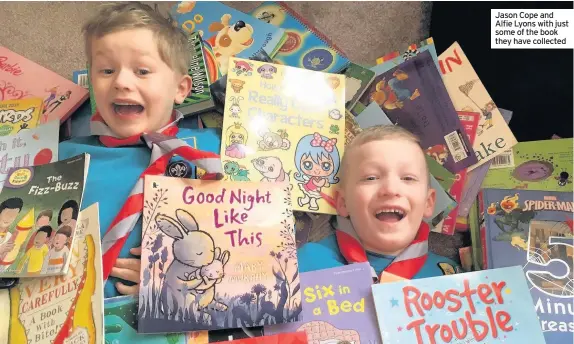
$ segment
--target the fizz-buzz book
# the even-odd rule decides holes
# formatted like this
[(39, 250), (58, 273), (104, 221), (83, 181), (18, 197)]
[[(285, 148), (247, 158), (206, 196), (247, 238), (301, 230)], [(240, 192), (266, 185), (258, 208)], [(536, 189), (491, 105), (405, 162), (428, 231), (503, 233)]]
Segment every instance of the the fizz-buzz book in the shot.
[(334, 195), (339, 185), (340, 162), (344, 152), (345, 136), (345, 75), (323, 73), (299, 68), (248, 60), (233, 58), (228, 75), (221, 150), (225, 173), (233, 180), (273, 182), (289, 181), (292, 186), (293, 210), (329, 214), (335, 214)]
[(84, 153), (70, 158), (43, 165), (12, 168), (8, 173), (0, 197), (0, 214), (2, 218), (0, 225), (0, 277), (35, 277), (65, 275), (68, 271), (70, 262), (72, 258), (71, 249), (74, 245), (78, 217), (82, 202), (84, 187), (89, 165), (89, 154)]
[(289, 6), (287, 2), (279, 1), (266, 1), (250, 12), (252, 16), (262, 21), (284, 29), (286, 32), (286, 39), (276, 54), (273, 58), (274, 63), (328, 73), (339, 73), (349, 65), (349, 59), (344, 55), (340, 49), (315, 27), (308, 22), (300, 15)]
[(176, 20), (178, 26), (188, 33), (196, 32), (200, 35), (204, 45), (205, 61), (211, 78), (210, 83), (214, 82), (222, 76), (226, 74), (232, 57), (249, 58), (255, 56), (259, 50), (264, 50), (270, 57), (274, 56), (285, 40), (285, 30), (259, 20), (251, 16), (217, 1), (181, 1), (172, 7), (171, 13)]
[(332, 343), (359, 343), (382, 344), (380, 337), (371, 291), (372, 279), (371, 266), (367, 263), (359, 263), (322, 270), (300, 273), (301, 285), (303, 296), (303, 310), (300, 322), (266, 326), (264, 331), (266, 335), (287, 332), (303, 331), (307, 333), (307, 337), (310, 344)]
[(5, 311), (0, 317), (0, 344), (69, 344), (73, 343), (92, 344), (104, 344), (103, 329), (103, 292), (98, 204), (94, 203), (80, 212), (75, 240), (70, 250), (71, 260), (69, 271), (63, 276), (23, 279), (14, 287), (0, 295), (0, 307)]
[(383, 343), (411, 343), (415, 344), (440, 343), (462, 344), (467, 343), (515, 343), (544, 344), (544, 338), (521, 266), (510, 267), (420, 279), (373, 285), (372, 291)]
[(187, 179), (159, 176), (146, 176), (144, 183), (144, 207), (143, 214), (141, 283), (139, 297), (139, 333), (165, 333), (261, 326), (270, 322), (277, 323), (296, 321), (301, 310), (301, 296), (289, 183), (260, 183)]
[(0, 101), (0, 136), (7, 136), (16, 134), (28, 129), (35, 128), (39, 122), (41, 113), (43, 106), (43, 98), (26, 98), (28, 99), (10, 100)]

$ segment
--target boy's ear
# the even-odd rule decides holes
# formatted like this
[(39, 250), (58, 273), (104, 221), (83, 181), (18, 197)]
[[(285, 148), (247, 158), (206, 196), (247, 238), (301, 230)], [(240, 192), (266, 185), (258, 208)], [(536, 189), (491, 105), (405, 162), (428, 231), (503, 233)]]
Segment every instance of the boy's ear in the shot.
[(436, 190), (432, 188), (429, 188), (427, 194), (427, 198), (423, 215), (424, 218), (430, 218), (432, 215), (434, 211), (436, 198)]
[(343, 192), (340, 190), (336, 192), (335, 196), (335, 200), (336, 204), (335, 204), (338, 215), (345, 217), (348, 217), (349, 215), (346, 205), (345, 198)]
[(180, 80), (179, 84), (178, 85), (176, 96), (174, 100), (176, 104), (181, 104), (185, 99), (191, 90), (192, 86), (192, 78), (188, 75), (184, 75)]

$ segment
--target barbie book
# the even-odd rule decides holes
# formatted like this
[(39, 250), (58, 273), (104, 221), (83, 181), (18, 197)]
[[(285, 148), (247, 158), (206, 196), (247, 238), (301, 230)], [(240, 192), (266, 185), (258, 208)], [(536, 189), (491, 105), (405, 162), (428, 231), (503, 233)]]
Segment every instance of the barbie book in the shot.
[(88, 97), (88, 90), (44, 67), (0, 45), (0, 101), (30, 98), (42, 98), (44, 105), (40, 119), (40, 123), (45, 123), (52, 120), (59, 120), (62, 124)]
[(29, 99), (10, 100), (0, 101), (0, 136), (7, 136), (16, 134), (24, 130), (34, 128), (39, 124), (40, 116), (43, 106), (43, 99), (39, 98), (27, 98)]
[(296, 321), (301, 310), (301, 296), (289, 183), (260, 183), (221, 181), (207, 181), (158, 176), (146, 176), (144, 183), (141, 283), (139, 298), (139, 333), (165, 333), (261, 326), (270, 323), (282, 323)]
[(405, 280), (392, 283), (372, 285), (374, 301), (381, 335), (384, 343), (411, 343), (415, 344), (440, 343), (513, 343), (545, 344), (544, 337), (521, 265), (504, 268), (412, 280)]
[(468, 59), (457, 42), (456, 42), (439, 56), (439, 66), (446, 89), (456, 110), (482, 113), (473, 147), (479, 162), (469, 167), (469, 171), (505, 152), (516, 144), (517, 140), (504, 120), (499, 110), (482, 83)]
[(79, 213), (76, 239), (70, 249), (71, 262), (69, 270), (64, 276), (59, 276), (29, 279), (23, 279), (14, 287), (0, 295), (0, 308), (4, 311), (0, 318), (0, 344), (69, 344), (73, 343), (92, 344), (104, 343), (102, 326), (103, 322), (103, 294), (98, 203), (94, 203)]
[(335, 215), (334, 196), (339, 184), (339, 169), (345, 142), (345, 76), (262, 62), (240, 59), (232, 59), (228, 75), (221, 150), (225, 174), (233, 180), (232, 176), (238, 174), (242, 177), (234, 180), (273, 182), (289, 181), (292, 186), (293, 210)]
[(0, 277), (36, 277), (67, 274), (72, 255), (70, 249), (74, 244), (78, 215), (81, 207), (86, 176), (89, 164), (89, 154), (82, 154), (71, 158), (44, 165), (12, 168), (7, 175), (0, 196), (0, 271)]

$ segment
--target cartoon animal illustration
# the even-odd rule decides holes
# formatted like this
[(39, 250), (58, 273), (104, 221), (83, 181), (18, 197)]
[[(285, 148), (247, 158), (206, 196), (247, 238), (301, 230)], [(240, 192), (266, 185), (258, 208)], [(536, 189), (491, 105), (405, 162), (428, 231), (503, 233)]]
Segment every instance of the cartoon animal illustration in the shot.
[(570, 183), (572, 183), (571, 177), (569, 173), (565, 171), (563, 171), (557, 176), (555, 176), (555, 179), (558, 180), (558, 185), (560, 186), (564, 186)]
[(393, 77), (387, 82), (385, 78), (375, 84), (375, 91), (370, 95), (370, 100), (376, 102), (379, 106), (388, 110), (391, 110), (403, 107), (406, 100), (413, 100), (420, 96), (418, 88), (411, 92), (411, 91), (403, 86), (404, 80), (408, 79), (408, 74), (399, 69), (392, 73)]
[(337, 135), (339, 134), (339, 126), (335, 125), (331, 125), (329, 131), (330, 134)]
[(274, 156), (263, 156), (265, 157), (260, 157), (251, 161), (256, 170), (258, 170), (263, 176), (262, 181), (271, 182), (275, 182), (290, 181), (290, 172), (285, 172), (283, 168), (283, 164), (279, 158)]
[(524, 238), (523, 238), (519, 235), (513, 235), (510, 242), (512, 246), (512, 247), (516, 247), (518, 249), (522, 249), (526, 251), (527, 251), (528, 247), (526, 242)]
[(253, 30), (252, 26), (240, 20), (234, 23), (231, 23), (231, 14), (224, 14), (221, 18), (221, 22), (215, 22), (210, 24), (208, 30), (210, 32), (215, 33), (215, 35), (205, 40), (212, 48), (216, 58), (216, 60), (220, 70), (224, 71), (228, 71), (229, 58), (234, 56), (251, 47), (254, 41), (253, 38)]
[(338, 77), (334, 76), (330, 76), (326, 78), (326, 79), (330, 87), (334, 90), (340, 85), (340, 81)]
[(285, 130), (279, 129), (277, 133), (269, 131), (269, 128), (262, 128), (258, 131), (258, 135), (262, 138), (257, 143), (259, 150), (266, 151), (277, 149), (287, 150), (291, 147), (291, 143), (288, 139), (288, 135)]
[(360, 344), (360, 335), (356, 330), (350, 329), (340, 329), (328, 322), (319, 320), (315, 320), (306, 323), (300, 326), (296, 331), (303, 331), (307, 333), (307, 339), (310, 344)]
[(327, 188), (332, 184), (338, 183), (339, 179), (336, 175), (339, 169), (340, 161), (340, 157), (338, 149), (336, 145), (338, 139), (334, 138), (328, 138), (316, 132), (315, 133), (303, 136), (298, 143), (295, 151), (294, 162), (297, 171), (294, 175), (294, 178), (299, 181), (298, 185), (304, 196), (297, 199), (300, 208), (308, 204), (308, 209), (315, 211), (319, 209), (317, 201), (326, 197), (321, 190)]
[(235, 181), (249, 181), (251, 180), (247, 177), (249, 172), (244, 166), (240, 166), (237, 162), (233, 161), (226, 161), (224, 165), (224, 172), (228, 175), (230, 180)]
[(247, 76), (251, 76), (253, 71), (252, 64), (245, 61), (235, 61), (235, 65), (232, 69), (232, 71), (236, 73), (237, 76), (244, 74)]
[(155, 220), (158, 229), (170, 238), (174, 239), (172, 247), (173, 260), (167, 269), (165, 274), (164, 283), (165, 292), (162, 292), (162, 297), (166, 297), (162, 304), (167, 304), (169, 309), (164, 309), (164, 312), (173, 312), (173, 315), (177, 320), (179, 311), (175, 308), (187, 304), (185, 303), (186, 295), (181, 294), (182, 286), (186, 285), (188, 290), (193, 290), (203, 283), (203, 279), (196, 278), (196, 272), (201, 268), (212, 263), (214, 259), (215, 245), (213, 239), (209, 233), (200, 230), (196, 220), (190, 213), (182, 209), (175, 210), (175, 219), (166, 215), (160, 214), (156, 215)]
[(215, 260), (209, 264), (202, 267), (199, 271), (199, 276), (197, 276), (197, 271), (195, 277), (201, 279), (202, 283), (189, 292), (194, 295), (195, 294), (198, 310), (203, 310), (213, 303), (214, 309), (221, 311), (227, 310), (228, 306), (227, 304), (215, 300), (215, 285), (220, 283), (225, 275), (224, 268), (230, 258), (230, 252), (226, 250), (222, 254), (219, 247), (214, 249)]
[(448, 157), (448, 151), (446, 146), (442, 144), (438, 144), (425, 149), (425, 153), (431, 157), (440, 164), (443, 165), (446, 161)]
[(334, 120), (338, 120), (342, 118), (343, 117), (341, 113), (338, 109), (333, 109), (329, 111), (329, 117)]
[(277, 69), (275, 66), (268, 64), (264, 64), (257, 69), (257, 71), (260, 75), (262, 78), (271, 79), (273, 78), (273, 74), (276, 73), (277, 73)]
[(235, 93), (239, 93), (242, 89), (245, 83), (245, 81), (238, 79), (229, 79), (232, 88)]
[(225, 146), (226, 146), (225, 155), (232, 158), (236, 158), (240, 159), (246, 157), (247, 149), (246, 145), (248, 137), (248, 133), (246, 129), (239, 123), (237, 122), (227, 128), (225, 136), (226, 137)]
[(231, 112), (231, 117), (238, 118), (239, 118), (239, 113), (241, 113), (241, 109), (239, 105), (239, 101), (243, 100), (244, 98), (240, 96), (239, 97), (235, 97), (233, 96), (228, 99), (232, 102), (232, 104), (229, 109)]

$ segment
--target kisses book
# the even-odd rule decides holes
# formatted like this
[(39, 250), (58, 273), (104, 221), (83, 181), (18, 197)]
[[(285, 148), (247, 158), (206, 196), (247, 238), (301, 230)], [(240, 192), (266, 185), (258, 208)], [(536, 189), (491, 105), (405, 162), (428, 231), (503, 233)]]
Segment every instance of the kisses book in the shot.
[(345, 79), (344, 75), (325, 73), (264, 62), (232, 58), (227, 80), (227, 88), (222, 135), (221, 155), (225, 173), (229, 180), (273, 182), (289, 181), (292, 186), (293, 210), (335, 215), (334, 197), (339, 185), (340, 162), (344, 152), (345, 136)]
[(7, 136), (16, 134), (27, 129), (31, 129), (36, 127), (40, 121), (40, 117), (43, 106), (43, 98), (25, 98), (27, 99), (9, 100), (0, 101), (0, 136)]
[(4, 312), (0, 316), (0, 344), (69, 344), (73, 343), (92, 344), (104, 344), (103, 327), (103, 292), (98, 204), (95, 203), (81, 211), (78, 217), (78, 223), (75, 240), (70, 250), (71, 260), (69, 270), (65, 275), (59, 276), (25, 279), (21, 279), (14, 288), (0, 291), (0, 306)]
[(264, 183), (221, 181), (207, 181), (158, 176), (146, 176), (144, 185), (141, 282), (139, 298), (139, 333), (165, 333), (261, 326), (265, 324), (296, 321), (301, 309), (301, 296), (289, 183)]
[(74, 244), (79, 211), (81, 207), (85, 182), (89, 164), (89, 154), (82, 154), (71, 158), (43, 165), (13, 168), (8, 172), (0, 196), (0, 215), (2, 219), (0, 226), (0, 277), (36, 277), (62, 275), (67, 273), (72, 256), (70, 252)]
[[(372, 290), (381, 335), (384, 343), (411, 343), (415, 344), (440, 343), (512, 343), (545, 344), (544, 338), (521, 266), (514, 266), (505, 268), (441, 276), (373, 285)], [(567, 343), (565, 342), (548, 342), (552, 343)]]
[(300, 277), (303, 296), (303, 310), (299, 322), (285, 324), (265, 326), (264, 334), (272, 334), (301, 331), (306, 333), (309, 343), (359, 343), (382, 344), (379, 333), (371, 291), (372, 279), (371, 269), (369, 263), (357, 263), (334, 268), (302, 273)]

